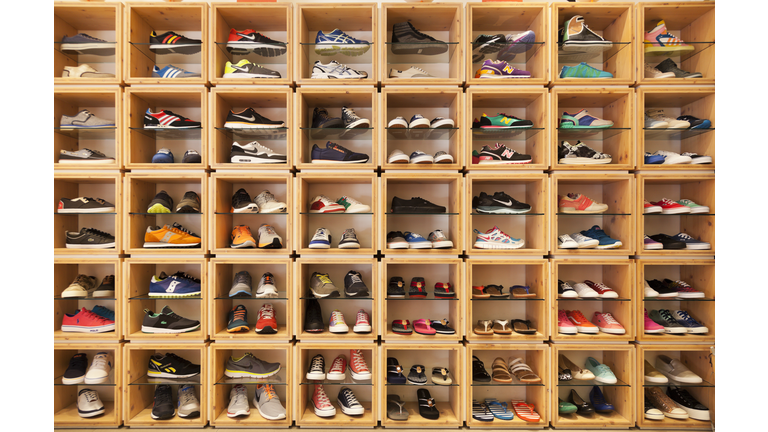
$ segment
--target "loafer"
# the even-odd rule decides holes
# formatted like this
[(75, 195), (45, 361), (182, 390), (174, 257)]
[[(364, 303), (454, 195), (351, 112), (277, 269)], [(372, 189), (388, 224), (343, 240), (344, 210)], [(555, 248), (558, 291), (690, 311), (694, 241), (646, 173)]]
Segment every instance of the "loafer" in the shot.
[(575, 389), (572, 389), (569, 396), (569, 402), (570, 402), (577, 407), (577, 413), (582, 415), (589, 414), (593, 414), (595, 411), (592, 405), (584, 400), (576, 393)]
[(673, 359), (665, 355), (657, 356), (655, 364), (658, 371), (674, 382), (690, 384), (698, 384), (703, 382), (702, 378), (691, 371), (678, 359)]
[(593, 405), (595, 411), (599, 413), (606, 413), (610, 412), (614, 410), (614, 406), (611, 404), (606, 402), (605, 398), (602, 392), (598, 386), (593, 386), (592, 390), (591, 390), (589, 395), (591, 404)]

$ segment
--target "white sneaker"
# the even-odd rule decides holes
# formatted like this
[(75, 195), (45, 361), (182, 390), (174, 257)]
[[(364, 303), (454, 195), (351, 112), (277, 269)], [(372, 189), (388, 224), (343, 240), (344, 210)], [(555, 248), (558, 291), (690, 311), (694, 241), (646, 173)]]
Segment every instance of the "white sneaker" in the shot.
[(237, 384), (230, 390), (230, 400), (227, 411), (227, 416), (229, 417), (246, 416), (250, 414), (250, 405), (246, 387), (241, 384)]
[(442, 230), (438, 229), (433, 231), (429, 234), (428, 239), (432, 244), (432, 248), (437, 249), (449, 248), (453, 248), (453, 242), (445, 236)]
[(400, 150), (398, 149), (394, 149), (390, 154), (388, 158), (388, 163), (409, 163), (410, 158), (409, 157), (409, 156), (404, 153)]
[(109, 374), (112, 369), (112, 355), (106, 352), (99, 352), (94, 356), (91, 364), (85, 376), (85, 384), (99, 384), (107, 381)]
[(286, 203), (277, 201), (272, 193), (268, 190), (264, 190), (254, 198), (254, 203), (258, 206), (260, 213), (282, 213), (286, 212), (287, 208)]
[(346, 195), (339, 198), (336, 202), (338, 203), (344, 201), (349, 205), (339, 204), (346, 208), (345, 213), (367, 213), (371, 212), (371, 207), (362, 203), (355, 199)]
[(387, 127), (390, 128), (408, 128), (408, 121), (403, 117), (399, 116), (389, 122)]
[(430, 126), (430, 121), (422, 116), (421, 114), (415, 114), (412, 118), (408, 125), (410, 129), (417, 128), (429, 128)]
[(576, 283), (572, 281), (567, 281), (574, 289), (578, 294), (580, 298), (596, 298), (600, 296), (597, 292), (584, 283)]
[(669, 72), (665, 73), (661, 71), (655, 67), (645, 62), (645, 78), (653, 78), (657, 79), (662, 78), (675, 78), (675, 74), (673, 72)]
[(476, 240), (474, 244), (474, 248), (485, 249), (518, 249), (524, 247), (525, 243), (524, 239), (514, 238), (506, 234), (497, 227), (495, 226), (484, 234), (475, 229), (474, 232), (476, 235)]
[(313, 66), (311, 78), (314, 79), (364, 79), (368, 77), (367, 72), (355, 70), (341, 64), (334, 60), (332, 60), (327, 64), (322, 64), (320, 61), (316, 61)]
[(453, 128), (455, 124), (453, 120), (441, 117), (435, 117), (430, 123), (430, 127), (434, 129), (437, 128)]
[(558, 247), (562, 249), (575, 249), (579, 248), (579, 244), (568, 234), (565, 234), (558, 237)]
[(254, 298), (274, 298), (278, 297), (278, 292), (274, 283), (274, 276), (269, 272), (265, 272), (262, 276), (259, 282)]
[(78, 413), (80, 417), (87, 418), (93, 417), (105, 413), (105, 408), (98, 395), (94, 390), (88, 389), (83, 389), (79, 391), (77, 403)]
[(329, 249), (331, 241), (331, 235), (329, 230), (325, 228), (318, 228), (308, 246), (311, 249)]
[(647, 298), (654, 298), (659, 296), (658, 292), (652, 288), (650, 286), (647, 281), (644, 280), (644, 297)]
[(283, 248), (282, 238), (277, 234), (272, 226), (268, 224), (262, 224), (258, 230), (258, 248)]
[(646, 127), (657, 128), (661, 128), (664, 126), (648, 126), (648, 121), (649, 117), (652, 121), (665, 122), (669, 125), (665, 127), (673, 129), (687, 129), (690, 127), (690, 123), (687, 121), (679, 120), (669, 117), (664, 114), (664, 110), (660, 109), (650, 109), (645, 111), (646, 119)]
[(453, 163), (455, 158), (446, 152), (442, 151), (438, 151), (434, 156), (434, 163)]
[(660, 119), (655, 119), (650, 117), (646, 114), (644, 118), (645, 125), (644, 123), (645, 128), (652, 129), (664, 129), (668, 128), (669, 124), (668, 122)]
[(182, 418), (194, 418), (200, 416), (200, 406), (199, 401), (195, 393), (195, 387), (191, 385), (184, 385), (179, 387), (177, 395), (178, 407), (178, 416)]
[(690, 164), (692, 160), (689, 156), (683, 156), (677, 153), (663, 150), (659, 150), (654, 153), (654, 155), (661, 155), (665, 157), (663, 164)]
[(432, 164), (434, 161), (431, 155), (427, 154), (420, 150), (416, 150), (410, 155), (409, 163), (414, 164)]
[(417, 67), (413, 66), (408, 69), (402, 71), (394, 69), (390, 69), (389, 77), (392, 78), (435, 78), (424, 70)]
[(588, 249), (597, 247), (599, 244), (599, 240), (590, 238), (579, 233), (574, 233), (569, 236), (578, 244), (578, 249)]
[(326, 196), (322, 195), (317, 195), (310, 203), (310, 213), (324, 213), (345, 212), (345, 207), (335, 202)]
[(233, 142), (231, 150), (230, 159), (230, 163), (252, 163), (257, 164), (280, 163), (286, 163), (287, 159), (286, 155), (277, 153), (267, 147), (262, 145), (256, 141), (253, 141), (244, 145), (237, 142)]

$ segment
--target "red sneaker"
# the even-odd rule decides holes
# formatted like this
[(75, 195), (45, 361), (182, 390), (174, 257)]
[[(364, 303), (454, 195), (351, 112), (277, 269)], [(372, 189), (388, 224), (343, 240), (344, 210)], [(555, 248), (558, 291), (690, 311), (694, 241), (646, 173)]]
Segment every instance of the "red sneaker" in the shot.
[(335, 358), (331, 366), (331, 367), (326, 375), (326, 379), (331, 380), (344, 380), (346, 376), (346, 372), (347, 364), (345, 356), (341, 354)]
[(353, 332), (358, 333), (371, 333), (372, 329), (370, 322), (370, 318), (368, 314), (364, 309), (360, 309), (357, 313), (356, 322), (353, 328)]
[(264, 304), (260, 309), (258, 313), (258, 319), (255, 328), (255, 333), (272, 334), (277, 333), (277, 323), (275, 317), (273, 308), (271, 304)]
[(662, 207), (658, 206), (652, 204), (646, 200), (645, 202), (644, 200), (644, 214), (661, 213), (662, 211)]
[(372, 378), (371, 372), (369, 370), (362, 353), (359, 349), (350, 349), (350, 369), (351, 375), (354, 380), (368, 380)]
[(314, 409), (315, 414), (319, 417), (333, 417), (336, 413), (336, 409), (331, 403), (324, 390), (323, 386), (320, 384), (316, 384), (314, 390), (313, 395), (311, 399)]
[(617, 298), (620, 296), (614, 290), (607, 286), (601, 283), (595, 283), (589, 280), (585, 280), (584, 283), (598, 293), (600, 298)]
[(97, 315), (83, 307), (81, 310), (74, 314), (65, 314), (62, 321), (61, 331), (65, 332), (99, 333), (115, 331), (115, 321), (106, 319)]
[(691, 208), (680, 204), (667, 198), (663, 198), (663, 199), (657, 202), (651, 202), (652, 205), (659, 206), (662, 208), (662, 214), (678, 214), (691, 213)]

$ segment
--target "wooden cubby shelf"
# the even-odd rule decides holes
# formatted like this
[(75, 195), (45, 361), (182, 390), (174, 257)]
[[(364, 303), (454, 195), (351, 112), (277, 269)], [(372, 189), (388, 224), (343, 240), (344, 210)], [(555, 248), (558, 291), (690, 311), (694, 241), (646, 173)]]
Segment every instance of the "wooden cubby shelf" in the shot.
[[(123, 54), (126, 60), (124, 75), (126, 84), (153, 84), (176, 85), (208, 84), (208, 22), (209, 6), (208, 2), (158, 3), (129, 2), (126, 6), (125, 20), (126, 30), (126, 41)], [(166, 32), (170, 31), (190, 39), (202, 41), (200, 48), (197, 52), (193, 46), (174, 50), (155, 50), (151, 48), (150, 36), (153, 31), (159, 36)], [(201, 76), (198, 77), (172, 78), (153, 77), (153, 67), (163, 68), (168, 65), (172, 65)]]
[[(269, 4), (240, 4), (211, 2), (210, 28), (213, 40), (208, 48), (210, 65), (209, 75), (211, 83), (215, 85), (246, 85), (250, 84), (265, 85), (291, 85), (293, 81), (291, 62), (296, 45), (293, 41), (293, 9), (291, 3)], [(238, 31), (253, 30), (281, 44), (275, 46), (285, 50), (281, 55), (277, 50), (270, 52), (268, 56), (250, 49), (228, 49), (227, 44), (232, 29)], [(224, 78), (226, 62), (236, 64), (244, 59), (279, 73), (281, 78)]]
[[(635, 83), (635, 72), (633, 64), (635, 56), (633, 47), (641, 42), (635, 42), (633, 32), (635, 4), (631, 2), (615, 2), (595, 4), (570, 4), (562, 2), (551, 2), (551, 22), (549, 32), (552, 59), (551, 74), (551, 85), (631, 85)], [(589, 50), (579, 50), (580, 47), (574, 47), (572, 51), (558, 43), (558, 32), (571, 17), (582, 16), (585, 24), (592, 31), (611, 43), (603, 52), (593, 52)], [(575, 66), (585, 61), (589, 66), (612, 74), (613, 78), (560, 78), (563, 66)]]
[[(551, 40), (549, 31), (548, 6), (547, 2), (518, 4), (512, 3), (501, 3), (485, 4), (468, 2), (466, 5), (467, 23), (465, 45), (466, 53), (466, 83), (471, 86), (476, 85), (548, 85), (550, 80), (549, 61)], [(476, 78), (476, 73), (482, 68), (484, 60), (505, 60), (509, 64), (519, 69), (530, 72), (531, 79), (490, 79)], [(473, 43), (477, 37), (483, 34), (490, 35), (502, 34), (506, 35), (523, 33), (527, 31), (533, 31), (536, 41), (516, 47), (514, 43), (502, 40), (491, 45), (498, 52), (485, 54), (475, 52)]]
[[(124, 43), (123, 20), (123, 4), (119, 2), (97, 3), (72, 2), (54, 2), (54, 84), (97, 85), (122, 84), (122, 47)], [(91, 49), (78, 51), (63, 50), (62, 38), (66, 36), (72, 37), (79, 33), (83, 33), (107, 41)], [(85, 64), (89, 65), (99, 73), (113, 74), (113, 77), (71, 76), (63, 77), (64, 67), (77, 67)]]

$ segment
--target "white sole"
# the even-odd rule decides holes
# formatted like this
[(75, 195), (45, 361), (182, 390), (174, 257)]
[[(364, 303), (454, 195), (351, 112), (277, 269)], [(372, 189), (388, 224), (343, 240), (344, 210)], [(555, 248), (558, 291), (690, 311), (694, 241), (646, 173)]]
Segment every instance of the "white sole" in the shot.
[(84, 383), (84, 376), (80, 376), (82, 377), (72, 378), (73, 379), (62, 378), (62, 383), (66, 385), (74, 385)]
[(306, 376), (307, 380), (316, 380), (320, 381), (325, 380), (326, 376), (325, 374), (317, 374), (307, 373)]
[(83, 290), (81, 294), (81, 292), (63, 292), (61, 296), (63, 298), (87, 298), (89, 293), (85, 290)]
[(85, 209), (62, 209), (58, 210), (59, 214), (82, 213), (88, 214), (111, 213), (115, 212), (115, 208), (113, 207), (111, 208), (107, 208)]
[(355, 325), (353, 328), (353, 332), (358, 333), (368, 333), (372, 331), (372, 327), (369, 325)]
[(391, 129), (406, 129), (408, 128), (408, 124), (405, 120), (400, 121), (396, 121), (394, 120), (389, 123), (387, 127)]
[(434, 163), (444, 163), (448, 164), (450, 163), (454, 163), (454, 161), (452, 157), (448, 156), (442, 156), (435, 159), (434, 158)]
[(507, 208), (489, 209), (481, 209), (479, 206), (477, 209), (478, 213), (491, 214), (522, 214), (527, 213), (531, 210), (518, 211), (513, 209)]
[(577, 334), (578, 332), (576, 328), (570, 327), (562, 327), (558, 326), (558, 330), (560, 333), (567, 334)]
[(618, 381), (616, 379), (612, 380), (607, 380), (601, 378), (601, 377), (597, 377), (593, 380), (596, 382), (604, 384), (616, 384)]
[(708, 328), (706, 327), (695, 327), (693, 328), (685, 328), (687, 329), (687, 333), (694, 334), (701, 334), (708, 333)]
[(605, 333), (610, 334), (625, 334), (627, 330), (623, 329), (619, 330), (620, 329), (609, 329), (599, 328), (599, 330)]
[(686, 407), (680, 404), (673, 400), (676, 405), (687, 412), (689, 417), (695, 420), (706, 421), (710, 420), (710, 410), (699, 410)]
[(407, 249), (409, 248), (407, 243), (387, 243), (387, 248), (392, 249)]
[(366, 127), (370, 127), (370, 121), (366, 119), (361, 119), (349, 124), (344, 127), (347, 129), (352, 129), (357, 128), (362, 125), (366, 125)]
[(115, 244), (114, 242), (112, 243), (100, 244), (96, 245), (82, 244), (66, 244), (66, 248), (69, 249), (102, 249), (115, 248)]
[(664, 333), (665, 331), (663, 328), (662, 329), (654, 330), (644, 330), (644, 333), (649, 334), (655, 334)]
[(644, 376), (645, 381), (649, 382), (650, 383), (654, 383), (663, 384), (668, 383), (668, 379), (666, 377), (662, 378), (654, 377)]
[(269, 209), (265, 209), (265, 208), (260, 209), (260, 213), (266, 214), (277, 213), (285, 213), (287, 210), (287, 206), (280, 206), (273, 208)]
[(561, 249), (578, 249), (578, 244), (564, 244), (557, 246)]
[(612, 158), (599, 159), (585, 158), (575, 158), (560, 159), (559, 164), (584, 164), (588, 165), (595, 164), (608, 164), (612, 162)]
[(423, 156), (418, 156), (410, 159), (409, 162), (411, 164), (429, 164), (434, 163), (434, 160), (432, 156), (426, 155), (421, 155)]
[(328, 380), (332, 380), (336, 381), (345, 379), (346, 375), (345, 373), (334, 373), (328, 372), (330, 373), (326, 374), (326, 379)]
[(662, 165), (667, 164), (669, 165), (674, 164), (689, 164), (692, 162), (691, 158), (687, 157), (667, 157), (669, 158), (665, 158), (665, 160), (662, 164)]
[(245, 372), (225, 370), (224, 372), (225, 376), (232, 378), (242, 378), (247, 377), (251, 378), (255, 377), (262, 378), (270, 377), (275, 375), (283, 369), (279, 368), (272, 372), (264, 374), (258, 374)]
[(240, 410), (233, 413), (227, 411), (227, 416), (231, 418), (246, 415), (250, 415), (250, 410), (246, 411), (244, 410)]
[(429, 120), (425, 119), (420, 119), (410, 123), (408, 125), (410, 129), (422, 129), (430, 128), (430, 124)]
[(482, 79), (495, 79), (524, 78), (531, 78), (531, 76), (530, 75), (526, 76), (498, 75), (484, 74), (479, 77)]
[(255, 124), (245, 123), (231, 122), (227, 122), (224, 124), (224, 128), (231, 129), (273, 129), (282, 128), (286, 125), (277, 125)]
[(708, 245), (698, 245), (687, 243), (686, 244), (686, 248), (684, 249), (693, 250), (707, 250), (711, 249), (711, 245), (707, 244)]
[(474, 248), (481, 249), (517, 249), (522, 248), (525, 244), (516, 245), (496, 243), (485, 242), (479, 243), (474, 243)]
[(651, 414), (645, 413), (645, 418), (651, 420), (655, 420), (659, 421), (664, 419), (664, 415), (662, 414)]
[(255, 204), (251, 204), (250, 205), (240, 208), (236, 209), (231, 213), (259, 213), (259, 208)]
[(90, 333), (100, 333), (107, 332), (115, 330), (115, 324), (111, 324), (107, 325), (94, 327), (86, 327), (67, 325), (61, 325), (61, 331), (64, 332)]
[(590, 327), (589, 328), (576, 326), (577, 330), (579, 333), (590, 334), (597, 334), (599, 333), (599, 329), (595, 327), (594, 328)]
[(66, 164), (73, 163), (94, 163), (92, 164), (101, 163), (115, 163), (114, 159), (108, 160), (95, 160), (81, 159), (83, 160), (77, 159), (63, 159), (58, 161), (58, 163), (62, 163)]
[(278, 292), (276, 290), (272, 289), (267, 291), (260, 293), (257, 292), (254, 296), (256, 298), (275, 298), (278, 296)]
[(453, 128), (455, 124), (452, 120), (446, 119), (444, 120), (438, 121), (438, 122), (434, 124), (430, 124), (430, 128), (435, 129), (440, 128), (446, 126), (449, 128)]
[(144, 125), (143, 128), (146, 129), (201, 129), (201, 127), (199, 126), (177, 126), (155, 125)]
[(356, 76), (335, 76), (330, 74), (322, 73), (314, 73), (311, 75), (311, 79), (364, 79), (368, 77)]
[(197, 292), (189, 293), (178, 295), (167, 293), (149, 293), (148, 296), (151, 297), (172, 298), (184, 298), (199, 295), (202, 293), (199, 291)]
[(92, 295), (93, 298), (106, 298), (115, 297), (115, 291), (97, 291), (99, 292), (94, 292)]
[(533, 160), (515, 161), (495, 161), (481, 160), (477, 163), (480, 165), (486, 165), (507, 164), (526, 164), (531, 162)]
[(678, 293), (677, 297), (682, 299), (699, 298), (704, 298), (705, 294), (702, 292), (700, 293)]
[(142, 326), (141, 332), (145, 333), (158, 334), (174, 334), (190, 332), (199, 329), (200, 325), (193, 327), (185, 329), (165, 329)]
[(610, 245), (597, 246), (597, 249), (614, 249), (619, 248), (623, 245), (622, 244), (619, 240), (615, 243)]
[(65, 43), (61, 45), (61, 51), (73, 51), (96, 50), (104, 50), (115, 49), (114, 44), (104, 43)]
[(336, 412), (335, 408), (334, 407), (333, 411), (329, 410), (320, 410), (316, 408), (314, 408), (314, 410), (315, 414), (319, 417), (331, 417), (335, 416)]
[(344, 244), (340, 244), (338, 247), (340, 249), (358, 249), (360, 248), (360, 244), (358, 243), (348, 243)]
[(388, 163), (392, 164), (393, 163), (409, 163), (409, 159), (407, 155), (406, 157), (405, 155), (400, 157), (388, 160)]
[(364, 160), (354, 161), (342, 161), (328, 160), (316, 159), (311, 161), (312, 164), (359, 164), (368, 163), (368, 159)]
[(350, 214), (362, 213), (366, 213), (371, 212), (371, 208), (368, 206), (351, 206), (347, 209), (346, 209), (345, 213)]
[(349, 330), (348, 326), (342, 326), (344, 327), (338, 326), (334, 326), (329, 328), (329, 332), (334, 333), (347, 333), (350, 331)]
[(661, 244), (653, 244), (649, 245), (644, 245), (644, 249), (647, 250), (659, 250), (663, 249), (663, 245)]
[(689, 208), (685, 207), (686, 208), (678, 208), (664, 209), (662, 210), (662, 214), (690, 214), (691, 210)]
[(680, 327), (664, 327), (665, 333), (672, 334), (683, 334), (687, 333), (687, 329)]
[(79, 416), (83, 418), (88, 418), (100, 415), (104, 413), (106, 408), (102, 407), (101, 409), (96, 410), (92, 412), (85, 413), (78, 411)]
[(645, 208), (644, 210), (644, 214), (652, 214), (659, 213), (663, 212), (663, 209), (660, 207), (654, 207), (652, 208)]
[(274, 416), (274, 417), (266, 415), (264, 412), (260, 411), (258, 404), (254, 399), (254, 407), (255, 405), (257, 411), (264, 419), (271, 420), (278, 420), (285, 419), (286, 415), (285, 414), (281, 414), (278, 416)]
[(417, 243), (409, 243), (408, 248), (411, 249), (431, 249), (433, 245), (429, 242), (419, 242)]
[(86, 377), (84, 381), (86, 385), (87, 384), (100, 384), (106, 382), (108, 377), (104, 376), (106, 377), (94, 378), (90, 378), (90, 379)]
[(451, 241), (440, 241), (436, 242), (432, 242), (432, 248), (453, 248), (453, 242)]
[(344, 414), (351, 416), (359, 415), (363, 415), (365, 411), (363, 407), (357, 409), (349, 408), (344, 407), (340, 402), (338, 402), (339, 406)]
[(330, 244), (321, 244), (315, 243), (317, 244), (311, 244), (307, 247), (310, 249), (330, 249)]
[(230, 247), (235, 249), (246, 248), (255, 248), (256, 246), (255, 242), (248, 241), (244, 242), (244, 243), (236, 245), (231, 244)]
[(189, 374), (181, 375), (171, 374), (164, 372), (152, 371), (148, 371), (146, 375), (150, 378), (191, 378), (191, 377), (199, 375), (200, 374)]
[(262, 164), (283, 163), (288, 162), (284, 160), (275, 160), (265, 159), (254, 156), (237, 156), (235, 157), (231, 157), (230, 160), (231, 163), (245, 163)]

